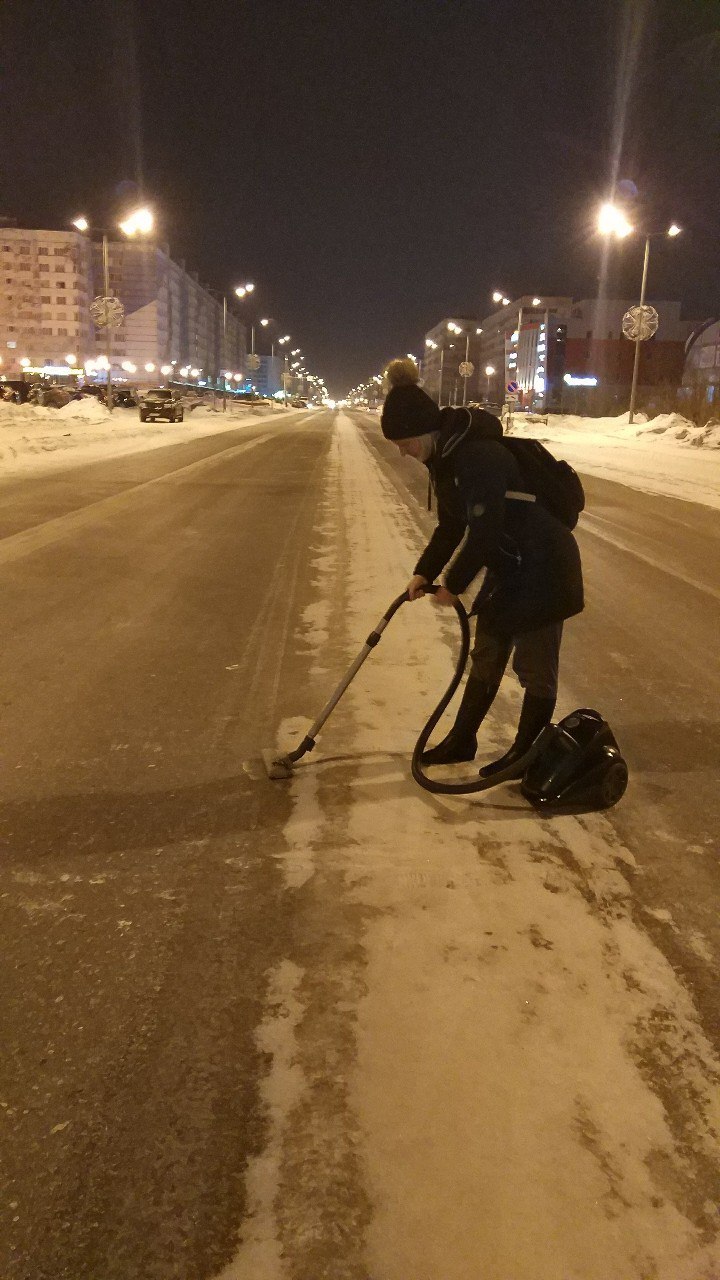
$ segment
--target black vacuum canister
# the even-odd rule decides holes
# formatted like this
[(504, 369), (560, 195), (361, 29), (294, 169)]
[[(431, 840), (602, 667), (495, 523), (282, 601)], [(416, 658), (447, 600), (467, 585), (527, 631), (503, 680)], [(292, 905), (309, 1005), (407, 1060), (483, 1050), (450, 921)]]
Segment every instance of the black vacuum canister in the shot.
[(628, 770), (610, 726), (597, 711), (589, 708), (575, 710), (556, 725), (547, 726), (539, 753), (528, 767), (522, 779), (521, 790), (524, 797), (539, 808), (570, 807), (583, 809), (608, 808), (620, 801), (627, 787)]

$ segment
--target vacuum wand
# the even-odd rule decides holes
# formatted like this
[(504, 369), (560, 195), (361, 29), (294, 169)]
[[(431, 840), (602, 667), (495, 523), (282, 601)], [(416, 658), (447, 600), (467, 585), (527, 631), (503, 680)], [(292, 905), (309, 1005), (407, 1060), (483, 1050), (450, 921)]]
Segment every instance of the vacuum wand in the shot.
[[(295, 750), (279, 757), (272, 750), (263, 750), (262, 755), (268, 775), (273, 780), (288, 779), (291, 775), (294, 764), (314, 748), (318, 734), (345, 692), (372, 651), (380, 641), (383, 632), (399, 608), (410, 599), (406, 590), (393, 601), (365, 642), (363, 647), (299, 745)], [(429, 586), (423, 590), (430, 595), (438, 589), (434, 586)]]

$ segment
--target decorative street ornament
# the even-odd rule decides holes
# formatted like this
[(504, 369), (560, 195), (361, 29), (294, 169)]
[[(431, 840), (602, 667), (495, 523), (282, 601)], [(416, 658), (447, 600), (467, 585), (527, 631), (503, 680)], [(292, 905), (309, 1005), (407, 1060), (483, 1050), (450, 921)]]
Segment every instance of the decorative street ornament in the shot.
[(646, 304), (632, 306), (624, 315), (622, 321), (622, 332), (626, 338), (636, 341), (643, 341), (649, 339), (656, 333), (659, 323), (659, 317), (655, 308)]
[(111, 296), (98, 296), (93, 301), (90, 307), (91, 316), (96, 327), (103, 328), (117, 328), (122, 325), (125, 313), (123, 304), (118, 298)]
[(246, 358), (246, 364), (248, 369), (252, 371), (257, 371), (261, 366), (261, 360), (257, 355), (249, 354)]
[(474, 364), (469, 361), (464, 361), (459, 364), (459, 372), (461, 377), (466, 378), (472, 376), (474, 369)]

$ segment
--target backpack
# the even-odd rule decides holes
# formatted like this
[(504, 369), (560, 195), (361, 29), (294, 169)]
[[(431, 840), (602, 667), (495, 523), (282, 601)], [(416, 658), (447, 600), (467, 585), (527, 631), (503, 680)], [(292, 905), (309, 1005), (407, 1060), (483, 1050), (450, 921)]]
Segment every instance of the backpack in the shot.
[(539, 441), (505, 436), (502, 443), (513, 455), (520, 469), (523, 481), (527, 488), (545, 508), (571, 530), (575, 528), (580, 513), (585, 507), (585, 496), (581, 480), (571, 465), (565, 461), (556, 459)]

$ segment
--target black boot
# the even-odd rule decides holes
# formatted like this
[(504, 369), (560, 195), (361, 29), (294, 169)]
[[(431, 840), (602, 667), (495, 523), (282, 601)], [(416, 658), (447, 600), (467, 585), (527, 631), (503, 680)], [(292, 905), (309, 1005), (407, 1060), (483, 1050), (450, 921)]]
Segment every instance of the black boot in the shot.
[[(525, 693), (515, 742), (502, 757), (482, 767), (479, 771), (480, 777), (489, 778), (511, 766), (525, 754), (545, 726), (550, 723), (555, 706), (556, 698), (544, 698)], [(521, 777), (525, 768), (521, 765), (517, 772), (509, 777)]]
[(447, 736), (435, 747), (424, 752), (421, 757), (421, 763), (425, 765), (448, 764), (473, 760), (477, 750), (477, 731), (494, 700), (499, 686), (495, 685), (491, 686), (471, 674), (468, 678), (454, 724)]

